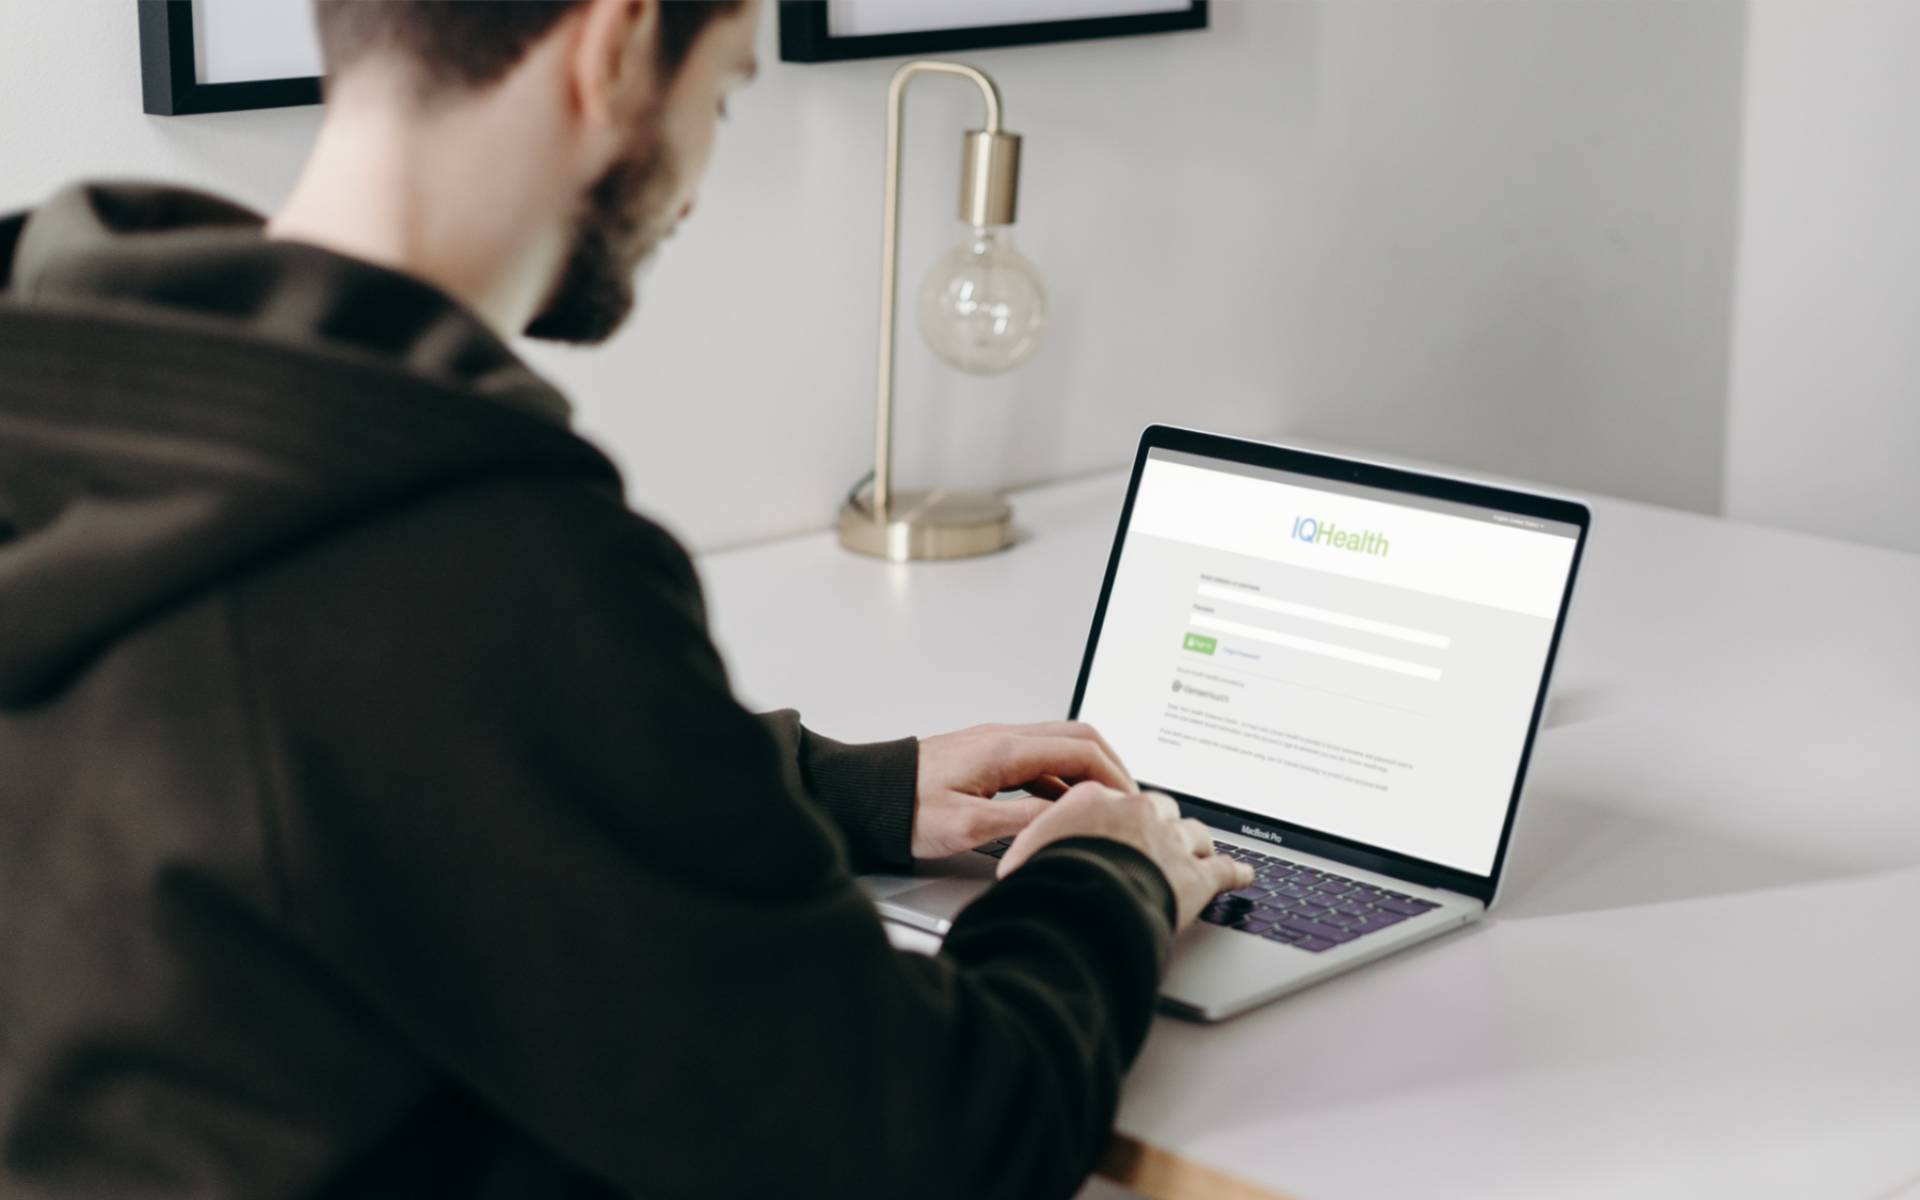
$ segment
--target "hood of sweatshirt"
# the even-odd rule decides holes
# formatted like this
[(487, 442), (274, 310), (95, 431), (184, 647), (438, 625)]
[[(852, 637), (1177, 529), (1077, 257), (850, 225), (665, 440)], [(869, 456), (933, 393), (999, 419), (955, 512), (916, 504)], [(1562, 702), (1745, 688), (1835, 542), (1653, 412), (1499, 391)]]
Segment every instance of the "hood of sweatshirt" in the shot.
[(157, 615), (276, 555), (440, 490), (526, 475), (572, 475), (619, 492), (619, 475), (604, 456), (570, 430), (568, 405), (471, 312), (431, 284), (314, 246), (265, 238), (260, 216), (214, 196), (162, 186), (89, 184), (71, 188), (30, 212), (0, 219), (0, 710), (46, 703), (102, 648)]

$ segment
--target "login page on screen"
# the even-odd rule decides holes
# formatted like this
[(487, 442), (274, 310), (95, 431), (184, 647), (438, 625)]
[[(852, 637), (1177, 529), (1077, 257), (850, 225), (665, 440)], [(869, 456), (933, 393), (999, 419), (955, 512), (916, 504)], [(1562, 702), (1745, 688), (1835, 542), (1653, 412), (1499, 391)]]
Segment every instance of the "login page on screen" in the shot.
[(1155, 448), (1144, 467), (1079, 714), (1101, 729), (1141, 781), (1480, 875), (1490, 874), (1577, 541), (1578, 527)]

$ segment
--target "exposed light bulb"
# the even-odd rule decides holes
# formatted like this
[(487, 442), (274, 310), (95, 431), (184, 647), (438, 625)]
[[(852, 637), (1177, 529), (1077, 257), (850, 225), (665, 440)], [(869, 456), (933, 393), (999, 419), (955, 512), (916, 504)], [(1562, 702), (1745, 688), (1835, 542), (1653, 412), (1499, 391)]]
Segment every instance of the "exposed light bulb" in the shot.
[(1002, 373), (1024, 362), (1038, 346), (1047, 323), (1046, 292), (1036, 267), (1013, 248), (1009, 232), (999, 228), (974, 227), (967, 241), (936, 259), (920, 287), (918, 301), (919, 326), (923, 337), (940, 358), (960, 370), (985, 375)]

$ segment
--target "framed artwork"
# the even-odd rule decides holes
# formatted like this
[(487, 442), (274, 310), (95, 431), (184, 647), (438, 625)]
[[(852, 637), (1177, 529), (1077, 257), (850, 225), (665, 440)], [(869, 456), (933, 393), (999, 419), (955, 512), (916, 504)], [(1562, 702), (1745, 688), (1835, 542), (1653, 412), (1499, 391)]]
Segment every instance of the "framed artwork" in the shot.
[(322, 60), (308, 0), (138, 0), (144, 111), (155, 115), (182, 115), (320, 103)]
[(780, 0), (780, 56), (783, 61), (805, 63), (931, 53), (1205, 28), (1209, 0)]

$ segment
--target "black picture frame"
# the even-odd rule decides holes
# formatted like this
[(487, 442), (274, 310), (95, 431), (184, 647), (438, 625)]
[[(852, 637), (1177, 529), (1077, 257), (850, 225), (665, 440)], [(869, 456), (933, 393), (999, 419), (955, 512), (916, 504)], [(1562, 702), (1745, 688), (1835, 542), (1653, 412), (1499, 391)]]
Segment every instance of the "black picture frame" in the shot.
[(141, 54), (143, 110), (150, 115), (173, 116), (317, 104), (322, 100), (321, 78), (315, 76), (210, 84), (199, 82), (195, 58), (194, 15), (192, 0), (138, 0), (138, 22)]
[(814, 63), (967, 50), (1201, 29), (1207, 26), (1209, 0), (1188, 0), (1187, 8), (1170, 12), (930, 30), (908, 33), (862, 36), (831, 36), (828, 31), (828, 0), (781, 0), (779, 11), (780, 59), (789, 63)]

